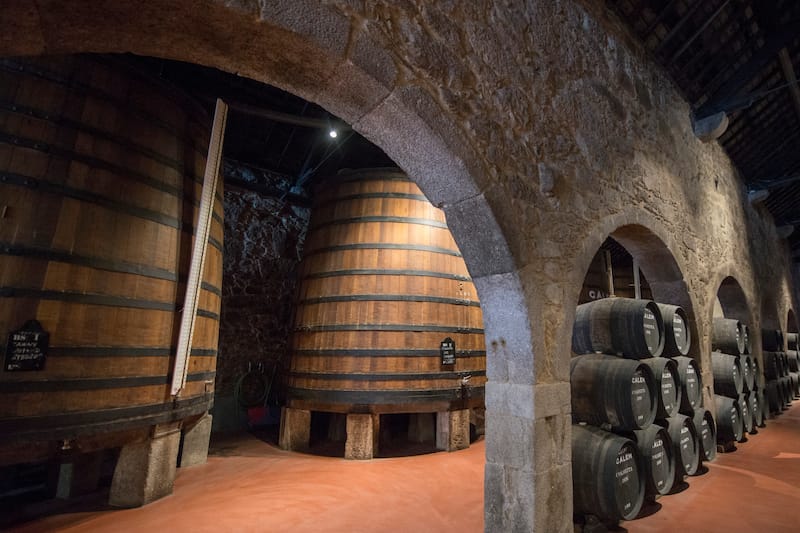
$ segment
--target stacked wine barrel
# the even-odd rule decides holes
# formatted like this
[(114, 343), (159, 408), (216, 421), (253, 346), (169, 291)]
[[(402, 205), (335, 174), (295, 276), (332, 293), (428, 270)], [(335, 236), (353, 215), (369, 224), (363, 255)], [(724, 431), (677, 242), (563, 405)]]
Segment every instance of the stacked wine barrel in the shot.
[(765, 380), (765, 395), (770, 413), (777, 414), (786, 409), (794, 399), (800, 397), (800, 361), (797, 349), (797, 333), (786, 335), (789, 350), (783, 351), (784, 337), (780, 330), (762, 329), (762, 342), (764, 361), (763, 373)]
[(702, 387), (699, 369), (693, 359), (687, 357), (691, 340), (685, 313), (680, 307), (639, 299), (607, 298), (578, 306), (572, 337), (573, 356), (570, 372), (573, 419), (572, 445), (574, 507), (576, 514), (593, 515), (602, 521), (613, 522), (634, 518), (639, 512), (646, 496), (651, 498), (669, 493), (675, 483), (697, 472), (701, 460), (713, 459), (715, 452), (715, 423), (712, 415), (702, 407)]
[(764, 394), (760, 384), (757, 358), (753, 357), (748, 327), (736, 319), (720, 317), (715, 317), (712, 326), (712, 349), (711, 358), (714, 381), (715, 404), (717, 416), (718, 441), (724, 448), (731, 449), (734, 442), (744, 442), (748, 433), (753, 434), (764, 425), (763, 407), (764, 401)]

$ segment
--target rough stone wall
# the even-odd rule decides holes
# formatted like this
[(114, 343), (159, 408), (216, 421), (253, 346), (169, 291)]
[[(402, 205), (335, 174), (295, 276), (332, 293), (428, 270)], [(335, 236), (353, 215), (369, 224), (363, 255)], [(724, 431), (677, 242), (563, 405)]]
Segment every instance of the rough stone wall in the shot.
[[(688, 105), (670, 82), (617, 23), (595, 3), (540, 1), (521, 4), (492, 2), (387, 2), (329, 2), (350, 20), (354, 31), (364, 32), (390, 52), (396, 69), (395, 91), (434, 109), (445, 141), (466, 143), (461, 151), (508, 244), (524, 291), (532, 338), (533, 372), (509, 365), (502, 337), (487, 337), (491, 386), (487, 416), (487, 528), (500, 530), (510, 525), (521, 530), (570, 530), (569, 384), (568, 379), (569, 340), (578, 293), (591, 258), (605, 238), (624, 225), (637, 224), (650, 230), (635, 237), (643, 249), (662, 247), (673, 255), (682, 279), (645, 260), (642, 265), (658, 299), (688, 306), (701, 340), (698, 353), (710, 395), (709, 332), (713, 304), (721, 279), (732, 274), (742, 286), (757, 324), (761, 298), (774, 297), (782, 317), (791, 300), (786, 246), (776, 238), (770, 215), (745, 205), (743, 187), (727, 156), (717, 144), (701, 144), (692, 134)], [(534, 488), (537, 499), (530, 510), (518, 491)], [(456, 217), (474, 216), (451, 207), (447, 218)], [(528, 405), (533, 392), (533, 420)]]
[(603, 9), (604, 3), (587, 0), (472, 1), (360, 0), (218, 0), (198, 6), (189, 0), (67, 4), (38, 0), (33, 8), (22, 2), (1, 11), (13, 29), (0, 37), (0, 50), (4, 55), (92, 51), (126, 51), (198, 62), (271, 83), (320, 104), (345, 119), (394, 159), (447, 214), (448, 223), (463, 253), (481, 298), (487, 345), (487, 398), (486, 529), (492, 531), (572, 531), (568, 362), (570, 330), (582, 281), (593, 255), (608, 235), (645, 254), (641, 266), (657, 299), (687, 306), (701, 349), (698, 354), (708, 384), (709, 323), (720, 284), (729, 275), (739, 281), (757, 332), (764, 300), (783, 324), (793, 303), (788, 253), (765, 210), (745, 205), (742, 185), (724, 151), (716, 144), (701, 144), (692, 134), (687, 103), (619, 23)]
[[(276, 361), (286, 363), (296, 284), (296, 270), (301, 254), (310, 214), (310, 209), (287, 206), (285, 201), (233, 187), (225, 187), (225, 236), (223, 270), (223, 286), (216, 387), (217, 395), (226, 396), (232, 394), (235, 381), (240, 374), (247, 370), (248, 364), (263, 363), (266, 370), (270, 371)], [(256, 183), (255, 175), (245, 169), (226, 166), (226, 173)], [(285, 186), (284, 177), (271, 175), (269, 184)]]

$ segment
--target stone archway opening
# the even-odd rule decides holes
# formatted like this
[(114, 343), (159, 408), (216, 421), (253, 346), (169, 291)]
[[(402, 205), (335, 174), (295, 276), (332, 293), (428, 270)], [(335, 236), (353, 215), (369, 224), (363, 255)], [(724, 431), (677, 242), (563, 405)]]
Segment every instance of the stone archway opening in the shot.
[[(0, 41), (0, 56), (124, 52), (175, 59), (218, 68), (269, 83), (322, 105), (349, 123), (380, 147), (417, 182), (433, 203), (446, 209), (447, 219), (477, 287), (484, 316), (487, 346), (501, 347), (489, 350), (489, 380), (494, 382), (486, 397), (498, 397), (493, 410), (532, 423), (532, 415), (504, 403), (507, 393), (522, 394), (525, 400), (532, 403), (532, 353), (527, 302), (505, 239), (482, 192), (488, 182), (449, 115), (429, 95), (412, 87), (396, 86), (399, 78), (390, 53), (351, 25), (342, 13), (321, 5), (299, 7), (291, 3), (273, 8), (241, 3), (229, 8), (225, 3), (209, 2), (201, 10), (191, 1), (157, 2), (126, 2), (88, 3), (68, 6), (55, 3), (38, 11), (19, 4), (4, 7), (2, 15), (10, 29)], [(506, 529), (532, 523), (535, 496), (533, 472), (519, 473), (513, 454), (503, 454), (503, 450), (521, 445), (533, 449), (532, 431), (524, 444), (496, 438), (486, 475), (486, 495), (513, 503), (514, 513), (487, 507), (486, 528)], [(515, 367), (521, 370), (510, 377), (507, 372)]]
[[(627, 224), (595, 239), (601, 243), (587, 268), (579, 296), (573, 335), (573, 355), (570, 380), (573, 421), (573, 471), (575, 520), (581, 523), (587, 515), (599, 514), (589, 495), (593, 480), (603, 479), (601, 472), (593, 472), (585, 450), (587, 441), (612, 446), (630, 446), (639, 454), (650, 453), (653, 443), (646, 444), (647, 434), (667, 433), (686, 414), (693, 419), (707, 392), (701, 389), (697, 378), (702, 368), (703, 341), (699, 339), (692, 299), (678, 263), (666, 242), (642, 224)], [(628, 520), (657, 510), (644, 504), (644, 487), (639, 498), (625, 499), (627, 512), (621, 512), (613, 519)], [(618, 405), (600, 392), (609, 390), (623, 391), (627, 403)], [(606, 381), (611, 370), (628, 373), (625, 379), (613, 384)], [(668, 317), (669, 325), (663, 336), (652, 334), (667, 321), (663, 317)], [(672, 342), (663, 358), (664, 338), (672, 335)], [(660, 480), (666, 492), (672, 487), (672, 475), (668, 474), (669, 481)], [(657, 469), (636, 471), (644, 479)], [(681, 338), (685, 344), (687, 331), (692, 343), (681, 350)], [(614, 477), (604, 486), (613, 486)], [(692, 391), (684, 395), (679, 389)]]
[[(739, 282), (732, 276), (725, 277), (719, 287), (714, 305), (713, 316), (718, 317), (733, 318), (747, 324), (753, 324), (753, 317), (745, 294)], [(762, 328), (764, 319), (762, 315)]]
[(695, 312), (689, 291), (678, 264), (665, 242), (656, 234), (644, 226), (637, 224), (620, 226), (605, 237), (586, 268), (578, 300), (578, 304), (608, 296), (612, 286), (615, 295), (620, 297), (651, 299), (657, 302), (681, 307), (686, 314), (691, 342), (688, 355), (701, 364), (701, 341), (699, 337)]

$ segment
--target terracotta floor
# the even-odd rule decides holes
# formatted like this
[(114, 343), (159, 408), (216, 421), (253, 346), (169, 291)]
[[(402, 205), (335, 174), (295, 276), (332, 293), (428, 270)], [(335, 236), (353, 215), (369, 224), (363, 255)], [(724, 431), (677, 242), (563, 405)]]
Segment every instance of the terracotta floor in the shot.
[(772, 420), (755, 435), (748, 436), (748, 442), (738, 444), (735, 452), (717, 455), (705, 474), (685, 479), (688, 485), (682, 492), (665, 496), (658, 500), (656, 507), (661, 506), (652, 515), (621, 524), (631, 533), (668, 532), (672, 531), (714, 533), (757, 533), (800, 532), (800, 401), (795, 401), (791, 408)]
[[(355, 462), (283, 452), (255, 438), (249, 437), (237, 444), (224, 442), (207, 464), (179, 471), (173, 495), (141, 509), (60, 514), (23, 525), (18, 531), (204, 532), (209, 531), (326, 532), (478, 532), (483, 530), (483, 476), (484, 442), (477, 443), (468, 450), (403, 458)], [(630, 532), (743, 533), (800, 532), (800, 401), (732, 453), (719, 455), (703, 476), (689, 478), (686, 491), (660, 498), (658, 512), (622, 525)]]

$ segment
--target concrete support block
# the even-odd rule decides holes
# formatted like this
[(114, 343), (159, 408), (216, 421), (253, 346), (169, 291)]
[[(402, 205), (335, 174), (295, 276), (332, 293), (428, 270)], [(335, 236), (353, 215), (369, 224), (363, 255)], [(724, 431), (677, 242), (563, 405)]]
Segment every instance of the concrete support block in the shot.
[(346, 425), (347, 436), (345, 446), (345, 459), (371, 459), (377, 454), (378, 448), (378, 440), (380, 425), (379, 415), (367, 414), (348, 414)]
[(191, 427), (183, 430), (183, 441), (179, 467), (183, 467), (205, 464), (207, 460), (209, 444), (212, 426), (212, 415), (206, 414)]
[(436, 425), (434, 413), (416, 413), (410, 414), (408, 432), (408, 437), (409, 441), (418, 443), (431, 442), (435, 440), (435, 427)]
[(152, 436), (145, 441), (128, 444), (122, 448), (113, 477), (109, 500), (110, 505), (118, 507), (138, 507), (159, 499), (172, 493), (177, 465), (177, 459), (180, 442), (180, 422), (155, 426)]
[(285, 450), (296, 451), (303, 451), (308, 448), (310, 439), (311, 411), (284, 407), (282, 411), (280, 424), (279, 447)]
[(437, 413), (436, 442), (436, 447), (441, 450), (450, 451), (454, 451), (468, 448), (470, 443), (469, 438), (469, 427), (470, 413), (468, 409), (457, 410)]
[(98, 489), (103, 456), (102, 451), (74, 456), (69, 462), (61, 463), (58, 467), (56, 498), (65, 499), (91, 493)]

